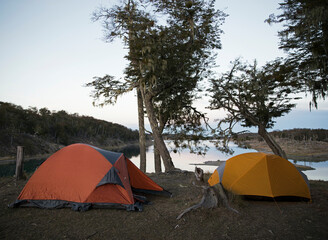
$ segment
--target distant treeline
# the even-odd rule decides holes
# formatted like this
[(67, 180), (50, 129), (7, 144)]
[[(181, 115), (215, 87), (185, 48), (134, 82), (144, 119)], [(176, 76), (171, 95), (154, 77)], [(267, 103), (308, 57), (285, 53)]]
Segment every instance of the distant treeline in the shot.
[(24, 137), (43, 139), (56, 144), (65, 145), (77, 142), (84, 142), (97, 145), (106, 146), (114, 141), (119, 142), (132, 142), (138, 140), (138, 131), (129, 129), (121, 125), (112, 123), (86, 116), (80, 116), (77, 114), (69, 114), (64, 111), (51, 111), (46, 108), (38, 109), (34, 107), (29, 107), (28, 109), (24, 109), (20, 106), (15, 105), (11, 103), (0, 102), (0, 144), (4, 147), (3, 145), (12, 146), (21, 139), (18, 139)]
[(299, 141), (324, 141), (328, 142), (328, 130), (324, 129), (290, 129), (292, 130), (274, 131), (271, 133), (274, 137), (283, 138), (293, 139)]
[[(277, 131), (277, 130), (270, 132), (270, 135), (276, 138), (280, 138), (291, 139), (298, 141), (323, 141), (328, 142), (328, 130), (324, 129), (290, 129), (292, 130), (287, 130)], [(250, 140), (250, 139), (255, 137), (259, 137), (258, 134), (254, 133), (244, 133), (246, 134), (242, 134), (238, 137), (240, 141), (241, 140)]]

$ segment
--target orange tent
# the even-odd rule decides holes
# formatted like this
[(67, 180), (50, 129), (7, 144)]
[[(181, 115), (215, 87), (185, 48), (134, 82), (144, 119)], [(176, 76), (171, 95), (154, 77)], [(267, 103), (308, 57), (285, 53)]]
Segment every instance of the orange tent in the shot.
[(207, 182), (212, 186), (218, 183), (222, 183), (223, 187), (227, 190), (239, 195), (247, 195), (273, 197), (288, 196), (300, 197), (304, 198), (311, 199), (308, 181), (306, 175), (296, 169), (294, 165), (287, 160), (276, 155), (257, 152), (246, 153), (235, 156), (229, 159), (218, 167), (211, 176)]
[(74, 210), (86, 210), (93, 206), (107, 206), (122, 207), (128, 210), (142, 210), (142, 204), (140, 204), (145, 198), (134, 195), (134, 192), (141, 192), (163, 194), (171, 194), (158, 185), (142, 172), (127, 158), (121, 153), (108, 151), (84, 144), (74, 144), (63, 148), (52, 155), (39, 167), (31, 177), (23, 189), (15, 203), (11, 207), (22, 206), (35, 206), (45, 208), (53, 208), (70, 207)]

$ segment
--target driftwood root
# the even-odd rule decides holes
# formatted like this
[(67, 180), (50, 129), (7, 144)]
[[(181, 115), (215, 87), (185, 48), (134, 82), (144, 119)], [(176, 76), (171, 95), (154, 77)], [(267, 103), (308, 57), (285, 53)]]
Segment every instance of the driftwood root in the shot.
[(204, 179), (203, 170), (200, 168), (195, 167), (195, 175), (198, 185), (203, 188), (203, 195), (201, 200), (199, 203), (192, 206), (184, 210), (177, 218), (177, 220), (181, 219), (183, 215), (195, 209), (201, 208), (208, 208), (206, 209), (214, 208), (218, 207), (219, 201), (220, 198), (222, 202), (225, 207), (230, 210), (236, 213), (240, 213), (238, 211), (233, 208), (229, 206), (228, 200), (221, 184), (221, 183), (215, 185), (215, 186), (211, 187), (206, 184), (205, 185)]
[(184, 210), (177, 218), (177, 220), (181, 219), (182, 216), (187, 213), (195, 209), (197, 209), (201, 207), (206, 208), (213, 208), (217, 207), (218, 203), (218, 199), (216, 194), (213, 188), (211, 187), (206, 187), (208, 188), (204, 188), (203, 195), (201, 200), (199, 203), (192, 206)]

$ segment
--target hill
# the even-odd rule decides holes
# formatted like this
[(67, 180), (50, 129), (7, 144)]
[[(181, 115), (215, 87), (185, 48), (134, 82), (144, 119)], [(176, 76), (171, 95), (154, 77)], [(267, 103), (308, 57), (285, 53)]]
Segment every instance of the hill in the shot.
[(74, 143), (81, 142), (90, 144), (109, 149), (137, 142), (139, 136), (138, 131), (129, 129), (124, 126), (87, 116), (80, 116), (77, 114), (70, 114), (64, 111), (51, 111), (46, 108), (38, 109), (34, 107), (24, 109), (20, 106), (10, 103), (4, 102), (0, 102), (0, 157), (15, 156), (16, 152), (16, 146), (21, 145), (25, 147), (25, 155), (32, 155), (52, 153), (60, 148), (60, 147)]

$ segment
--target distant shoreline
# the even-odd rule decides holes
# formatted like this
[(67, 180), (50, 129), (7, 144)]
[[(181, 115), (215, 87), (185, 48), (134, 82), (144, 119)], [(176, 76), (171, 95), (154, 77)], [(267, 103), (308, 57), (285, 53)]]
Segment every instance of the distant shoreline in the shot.
[[(277, 142), (282, 148), (286, 153), (288, 158), (296, 161), (300, 161), (313, 162), (328, 161), (328, 142), (318, 141), (298, 141), (289, 139), (279, 138), (274, 138)], [(242, 145), (241, 147), (254, 149), (260, 152), (272, 153), (271, 149), (268, 146), (265, 141), (260, 141), (256, 139), (249, 140), (241, 141)]]
[[(132, 143), (125, 144), (121, 144), (118, 146), (117, 146), (110, 148), (102, 146), (99, 146), (99, 147), (109, 151), (115, 151), (120, 152), (122, 149), (135, 146), (138, 147), (138, 142), (130, 142)], [(56, 151), (52, 153), (33, 155), (28, 155), (24, 157), (24, 161), (37, 160), (46, 159), (56, 152)], [(16, 161), (16, 157), (14, 156), (2, 156), (4, 157), (0, 157), (0, 165), (15, 163)], [(147, 141), (146, 145), (151, 145), (152, 143), (151, 141)], [(65, 147), (64, 145), (63, 147)]]
[[(296, 165), (298, 161), (313, 162), (328, 161), (328, 143), (320, 141), (300, 141), (281, 139), (276, 139), (277, 141), (282, 147), (286, 152), (288, 158), (294, 160)], [(256, 150), (260, 152), (272, 153), (271, 149), (267, 145), (264, 141), (260, 141), (254, 139), (250, 140), (241, 141), (240, 147), (246, 148), (250, 148)], [(111, 151), (115, 151), (119, 152), (125, 148), (134, 146), (138, 146), (138, 142), (130, 142), (132, 143), (122, 144), (111, 148), (103, 146), (98, 147)], [(26, 161), (38, 159), (36, 160), (47, 158), (55, 152), (52, 153), (44, 154), (40, 154), (32, 156), (25, 156), (24, 160)], [(0, 165), (13, 163), (17, 160), (15, 156), (5, 156), (0, 158)], [(205, 162), (204, 165), (212, 165), (217, 166), (220, 164), (209, 162)], [(148, 146), (152, 145), (153, 141), (149, 140), (146, 144)]]
[[(196, 165), (196, 163), (192, 163), (189, 165), (204, 166), (219, 166), (225, 161), (216, 160), (218, 161), (205, 161), (205, 162), (201, 164), (197, 163)], [(296, 164), (294, 163), (293, 165), (298, 169), (302, 171), (310, 170), (314, 170), (314, 168), (309, 166), (302, 165)]]

